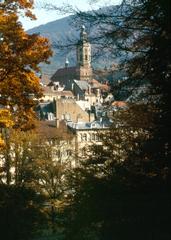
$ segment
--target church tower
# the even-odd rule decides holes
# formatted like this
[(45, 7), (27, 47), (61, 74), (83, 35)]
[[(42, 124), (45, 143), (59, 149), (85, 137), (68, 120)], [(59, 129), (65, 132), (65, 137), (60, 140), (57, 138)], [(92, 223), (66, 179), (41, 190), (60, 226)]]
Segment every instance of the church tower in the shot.
[(79, 68), (80, 80), (90, 80), (92, 77), (91, 58), (91, 44), (89, 43), (87, 34), (85, 30), (85, 26), (84, 25), (81, 27), (80, 38), (80, 39), (77, 45), (77, 67)]

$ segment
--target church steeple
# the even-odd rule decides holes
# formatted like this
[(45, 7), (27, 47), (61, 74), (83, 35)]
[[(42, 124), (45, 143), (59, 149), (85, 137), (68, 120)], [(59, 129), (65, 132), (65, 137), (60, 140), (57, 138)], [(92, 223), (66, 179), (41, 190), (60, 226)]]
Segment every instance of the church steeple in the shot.
[(68, 58), (66, 58), (65, 63), (65, 68), (68, 68), (69, 64), (69, 62)]
[(87, 34), (85, 30), (85, 26), (83, 25), (81, 26), (80, 37), (80, 41), (84, 42), (88, 42), (88, 38)]
[(91, 67), (91, 46), (88, 40), (88, 38), (87, 34), (85, 30), (85, 26), (84, 25), (81, 27), (80, 38), (80, 39), (77, 45), (77, 64), (80, 68), (80, 66), (87, 67)]

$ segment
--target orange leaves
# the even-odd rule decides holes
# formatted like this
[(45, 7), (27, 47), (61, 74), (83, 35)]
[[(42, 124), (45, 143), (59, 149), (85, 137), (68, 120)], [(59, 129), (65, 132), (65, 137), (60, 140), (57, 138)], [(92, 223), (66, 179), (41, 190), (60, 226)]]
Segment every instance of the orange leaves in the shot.
[(15, 127), (17, 128), (25, 131), (30, 130), (34, 128), (35, 128), (36, 122), (36, 115), (33, 109), (34, 108), (29, 107), (28, 109), (27, 107), (24, 109), (20, 108), (18, 109), (19, 113), (20, 114), (17, 114), (15, 121)]
[(33, 6), (34, 0), (16, 0), (12, 2), (16, 2), (20, 8), (24, 9), (25, 7), (25, 9), (32, 8), (33, 8)]
[[(36, 114), (33, 113), (33, 109), (36, 104), (35, 100), (42, 96), (42, 91), (39, 83), (39, 79), (35, 73), (40, 71), (39, 63), (43, 62), (47, 62), (48, 58), (52, 55), (50, 48), (50, 44), (46, 38), (36, 35), (37, 34), (30, 35), (25, 32), (21, 24), (18, 20), (18, 12), (20, 9), (25, 11), (25, 14), (31, 16), (31, 10), (33, 7), (33, 0), (7, 0), (4, 4), (0, 4), (0, 34), (1, 32), (0, 46), (0, 104), (4, 106), (9, 106), (14, 118), (16, 126), (22, 128), (26, 128), (25, 124), (32, 126), (31, 120), (32, 122)], [(24, 124), (24, 127), (21, 125)]]
[(43, 61), (47, 62), (48, 57), (52, 55), (49, 42), (46, 38), (39, 36), (35, 34), (31, 35), (28, 35), (23, 29), (21, 25), (17, 20), (17, 18), (15, 18), (14, 14), (10, 14), (10, 16), (3, 15), (3, 17), (1, 14), (0, 20), (1, 18), (0, 25), (0, 31), (2, 35), (2, 40), (0, 46), (0, 52), (1, 56), (0, 61), (0, 69), (1, 67), (1, 62), (5, 60), (8, 66), (11, 62), (13, 66), (17, 66), (22, 67), (22, 65), (26, 65), (23, 67), (29, 67), (36, 71), (40, 70), (38, 66), (39, 63)]
[(0, 109), (0, 128), (10, 127), (13, 126), (13, 123), (10, 112), (8, 111), (10, 110), (4, 109)]
[(19, 7), (17, 8), (23, 9), (27, 9), (25, 10), (29, 9), (32, 9), (33, 7), (33, 5), (34, 1), (32, 0), (12, 0), (14, 3), (15, 1), (15, 4)]
[[(4, 109), (0, 109), (0, 128), (8, 128), (13, 126), (13, 123), (10, 112), (8, 111), (10, 110)], [(0, 136), (0, 149), (4, 147), (5, 147), (5, 143), (1, 136), (1, 133)]]
[(22, 57), (23, 55), (23, 61), (24, 59), (25, 63), (29, 64), (30, 67), (36, 71), (39, 71), (39, 67), (38, 64), (43, 61), (47, 62), (48, 57), (52, 55), (52, 51), (50, 50), (50, 46), (49, 41), (45, 38), (42, 37), (35, 34), (31, 35), (28, 35), (25, 44), (26, 44), (25, 51), (24, 50), (21, 54)]
[(30, 18), (34, 20), (35, 19), (36, 19), (35, 15), (32, 12), (33, 7), (34, 9), (34, 0), (7, 0), (2, 3), (0, 3), (0, 9), (4, 9), (6, 12), (7, 13), (17, 13), (21, 10), (24, 11), (25, 16)]
[(4, 147), (5, 145), (5, 144), (2, 138), (1, 137), (0, 135), (0, 149)]

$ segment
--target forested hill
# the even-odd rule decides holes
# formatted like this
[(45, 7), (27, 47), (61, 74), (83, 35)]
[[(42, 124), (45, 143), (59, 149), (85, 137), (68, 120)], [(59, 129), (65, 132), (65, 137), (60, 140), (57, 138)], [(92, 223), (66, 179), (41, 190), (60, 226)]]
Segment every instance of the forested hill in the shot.
[[(79, 35), (80, 28), (79, 23), (77, 28), (72, 25), (73, 16), (68, 16), (70, 17), (65, 17), (48, 23), (34, 28), (29, 30), (28, 33), (32, 34), (33, 33), (38, 33), (41, 35), (49, 38), (53, 45), (53, 49), (54, 53), (53, 57), (49, 60), (51, 61), (50, 65), (47, 65), (43, 64), (42, 67), (43, 72), (51, 76), (57, 69), (64, 66), (66, 57), (69, 59), (70, 65), (70, 66), (74, 66), (76, 62), (76, 58), (75, 49), (69, 50), (65, 49), (65, 50), (60, 49), (60, 50), (55, 47), (59, 42), (65, 45), (67, 42), (68, 44), (68, 39), (78, 39)], [(103, 58), (93, 59), (92, 64), (94, 67), (98, 67), (103, 68), (107, 65), (111, 65), (112, 63), (118, 61), (115, 59), (110, 59), (110, 63), (109, 61), (109, 57), (108, 55), (105, 59), (103, 55)], [(99, 11), (103, 12), (104, 10), (105, 12), (107, 8), (101, 8)], [(94, 52), (94, 46), (92, 46), (92, 52)], [(116, 7), (118, 6), (113, 6), (113, 10)]]
[[(37, 33), (50, 39), (52, 45), (56, 45), (58, 43), (56, 42), (61, 42), (65, 44), (67, 40), (65, 39), (69, 38), (74, 35), (78, 35), (77, 31), (72, 27), (71, 26), (71, 21), (72, 17), (70, 16), (52, 22), (46, 23), (48, 24), (41, 25), (32, 29), (27, 32), (31, 34), (33, 33)], [(75, 57), (73, 52), (69, 53), (63, 50), (60, 50), (53, 46), (53, 52), (54, 52), (53, 56), (50, 60), (50, 64), (49, 65), (43, 64), (42, 67), (42, 71), (47, 74), (51, 76), (58, 68), (64, 66), (65, 61), (66, 57), (69, 57), (70, 62), (75, 63)]]

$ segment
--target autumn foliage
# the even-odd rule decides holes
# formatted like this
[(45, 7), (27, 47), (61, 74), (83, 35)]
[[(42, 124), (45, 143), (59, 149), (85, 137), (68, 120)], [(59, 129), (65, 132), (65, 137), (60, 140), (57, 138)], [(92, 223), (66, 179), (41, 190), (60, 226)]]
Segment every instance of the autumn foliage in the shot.
[[(13, 123), (10, 112), (8, 111), (10, 110), (4, 109), (0, 109), (0, 128), (5, 128), (5, 127), (9, 128), (9, 127), (13, 126)], [(4, 145), (5, 144), (2, 138), (1, 139), (1, 134), (0, 136), (0, 147), (1, 149)]]
[(33, 20), (35, 17), (31, 11), (33, 7), (33, 0), (7, 0), (0, 4), (0, 105), (6, 108), (7, 106), (12, 116), (14, 122), (14, 126), (25, 130), (33, 127), (35, 118), (34, 107), (36, 103), (35, 99), (38, 99), (42, 95), (42, 91), (39, 82), (38, 74), (40, 71), (39, 63), (44, 62), (48, 63), (48, 59), (52, 54), (49, 42), (47, 39), (36, 34), (29, 35), (23, 28), (19, 20), (20, 11)]

